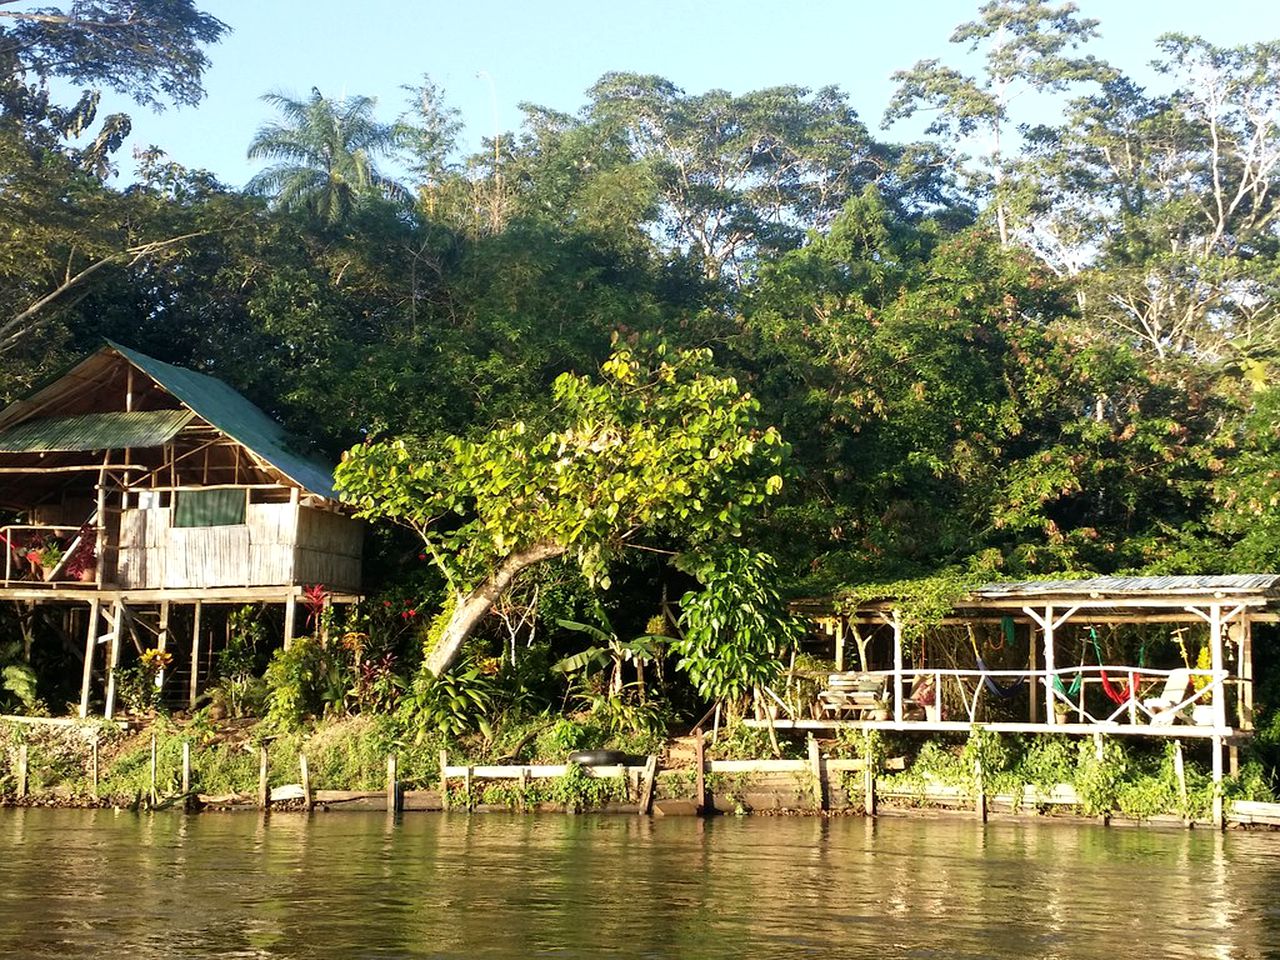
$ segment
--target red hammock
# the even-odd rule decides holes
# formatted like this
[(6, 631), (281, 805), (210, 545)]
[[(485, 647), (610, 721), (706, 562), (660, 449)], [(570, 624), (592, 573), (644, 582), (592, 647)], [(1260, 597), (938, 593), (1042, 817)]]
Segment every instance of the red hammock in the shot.
[(1123, 705), (1133, 698), (1138, 679), (1135, 674), (1131, 683), (1120, 683), (1118, 687), (1112, 684), (1105, 670), (1101, 672), (1101, 684), (1103, 692), (1113, 702), (1118, 705)]

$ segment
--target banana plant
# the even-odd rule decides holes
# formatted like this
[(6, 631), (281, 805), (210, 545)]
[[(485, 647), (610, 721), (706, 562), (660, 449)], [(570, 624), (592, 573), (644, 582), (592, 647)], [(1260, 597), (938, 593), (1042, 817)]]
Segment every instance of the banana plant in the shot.
[(610, 667), (608, 688), (611, 694), (620, 694), (623, 689), (623, 666), (627, 661), (636, 665), (638, 688), (643, 699), (645, 694), (644, 679), (644, 665), (657, 659), (661, 644), (671, 638), (654, 635), (643, 635), (628, 641), (621, 641), (604, 614), (599, 611), (603, 628), (575, 621), (557, 620), (558, 625), (565, 629), (586, 634), (595, 640), (595, 644), (578, 653), (565, 658), (553, 665), (552, 671), (570, 676), (590, 672), (595, 668)]

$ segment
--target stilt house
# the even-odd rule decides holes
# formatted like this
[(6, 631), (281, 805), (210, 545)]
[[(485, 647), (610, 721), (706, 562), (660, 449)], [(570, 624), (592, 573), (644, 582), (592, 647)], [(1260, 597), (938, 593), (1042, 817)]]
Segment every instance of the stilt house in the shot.
[(115, 706), (115, 673), (124, 643), (169, 649), (192, 707), (212, 663), (211, 605), (282, 604), (285, 643), (294, 635), (298, 600), (307, 586), (328, 602), (352, 601), (361, 588), (362, 525), (344, 512), (332, 487), (332, 469), (292, 443), (281, 425), (228, 386), (214, 378), (162, 362), (113, 342), (27, 398), (0, 411), (0, 507), (13, 521), (0, 528), (4, 556), (0, 600), (64, 606), (67, 625), (85, 638), (80, 714), (87, 715), (96, 679), (102, 677), (104, 713), (110, 718)]

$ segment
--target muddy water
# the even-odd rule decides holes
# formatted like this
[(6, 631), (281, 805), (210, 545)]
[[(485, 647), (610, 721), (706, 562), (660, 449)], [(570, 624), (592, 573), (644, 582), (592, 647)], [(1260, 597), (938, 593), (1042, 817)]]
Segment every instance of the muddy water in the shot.
[(398, 822), (379, 814), (277, 815), (266, 823), (255, 815), (134, 815), (100, 811), (0, 810), (0, 958), (152, 958), (635, 957), (1068, 958), (1072, 959), (1280, 957), (1280, 834), (1195, 832), (909, 820), (727, 818), (711, 821), (602, 817), (410, 814)]

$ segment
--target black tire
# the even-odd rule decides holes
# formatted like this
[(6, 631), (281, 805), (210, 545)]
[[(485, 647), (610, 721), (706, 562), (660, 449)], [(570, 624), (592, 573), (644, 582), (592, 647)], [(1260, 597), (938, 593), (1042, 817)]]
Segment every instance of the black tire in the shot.
[(583, 766), (603, 766), (626, 765), (630, 758), (625, 752), (616, 750), (598, 749), (573, 752), (567, 759), (568, 763)]

